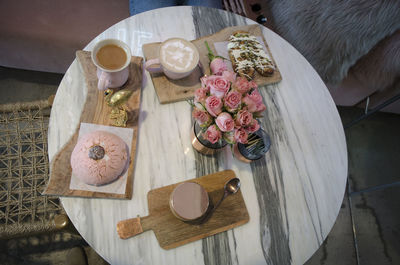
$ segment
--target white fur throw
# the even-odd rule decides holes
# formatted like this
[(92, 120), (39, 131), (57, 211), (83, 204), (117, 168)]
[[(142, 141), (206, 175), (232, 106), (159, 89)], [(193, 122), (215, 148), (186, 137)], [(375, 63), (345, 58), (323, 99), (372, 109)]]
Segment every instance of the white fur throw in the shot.
[(272, 18), (277, 32), (295, 47), (304, 55), (317, 71), (325, 82), (332, 84), (337, 84), (346, 76), (349, 70), (360, 58), (368, 53), (379, 41), (392, 34), (400, 27), (400, 0), (283, 0), (269, 0)]

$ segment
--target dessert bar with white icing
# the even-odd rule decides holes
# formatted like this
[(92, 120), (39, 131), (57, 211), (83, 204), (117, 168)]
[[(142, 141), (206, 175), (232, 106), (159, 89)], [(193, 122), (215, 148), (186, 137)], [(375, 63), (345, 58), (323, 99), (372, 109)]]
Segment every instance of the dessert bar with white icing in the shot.
[(234, 71), (250, 80), (251, 78), (252, 80), (255, 70), (263, 76), (269, 76), (273, 74), (275, 67), (272, 62), (268, 55), (264, 50), (263, 47), (256, 37), (246, 32), (237, 32), (230, 36), (228, 46), (228, 51), (233, 65)]

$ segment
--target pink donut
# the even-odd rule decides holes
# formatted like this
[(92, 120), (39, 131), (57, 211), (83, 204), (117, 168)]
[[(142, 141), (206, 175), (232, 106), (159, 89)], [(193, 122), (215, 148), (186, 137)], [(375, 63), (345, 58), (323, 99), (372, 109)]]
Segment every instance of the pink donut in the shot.
[(106, 184), (111, 182), (118, 178), (123, 172), (127, 163), (128, 155), (128, 149), (124, 141), (118, 135), (103, 131), (94, 131), (96, 132), (89, 133), (80, 138), (73, 151), (71, 157), (71, 165), (73, 173), (81, 180), (85, 183), (96, 186)]

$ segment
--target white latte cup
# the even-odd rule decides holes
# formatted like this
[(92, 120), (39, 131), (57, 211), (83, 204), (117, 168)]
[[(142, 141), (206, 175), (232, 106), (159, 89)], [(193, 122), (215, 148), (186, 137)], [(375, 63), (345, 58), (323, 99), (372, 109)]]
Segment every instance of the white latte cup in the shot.
[[(106, 39), (97, 43), (93, 49), (91, 56), (93, 63), (97, 66), (98, 88), (100, 90), (104, 90), (108, 88), (116, 88), (120, 87), (125, 84), (129, 77), (129, 66), (131, 59), (131, 54), (129, 46), (125, 43), (119, 40), (115, 39)], [(117, 57), (119, 59), (115, 61)], [(112, 47), (109, 49), (107, 48)]]
[(199, 53), (196, 47), (190, 42), (184, 39), (180, 38), (170, 38), (161, 43), (159, 50), (159, 58), (153, 59), (148, 60), (145, 64), (145, 69), (152, 73), (159, 73), (163, 72), (168, 78), (175, 80), (184, 78), (191, 74), (199, 64)]

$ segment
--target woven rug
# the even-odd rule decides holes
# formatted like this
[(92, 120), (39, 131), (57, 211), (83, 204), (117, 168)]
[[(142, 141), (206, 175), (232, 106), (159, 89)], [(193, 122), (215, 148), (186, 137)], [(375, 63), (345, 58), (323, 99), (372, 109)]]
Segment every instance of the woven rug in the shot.
[(44, 189), (49, 176), (49, 165), (47, 149), (47, 132), (51, 107), (47, 100), (24, 103), (0, 105), (0, 238), (7, 238), (15, 236), (28, 235), (35, 233), (49, 231), (51, 227), (48, 222), (57, 214), (64, 213), (58, 198), (53, 196), (42, 196), (41, 193)]

